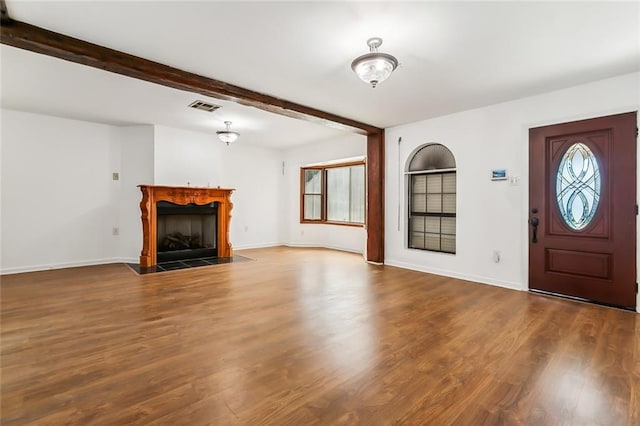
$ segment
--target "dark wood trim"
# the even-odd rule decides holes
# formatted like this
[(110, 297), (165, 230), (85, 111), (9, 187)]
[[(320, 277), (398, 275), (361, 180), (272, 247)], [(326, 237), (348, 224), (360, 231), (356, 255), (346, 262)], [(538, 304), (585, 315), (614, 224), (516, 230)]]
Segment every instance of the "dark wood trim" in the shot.
[[(637, 299), (635, 284), (637, 280), (637, 231), (635, 210), (637, 189), (637, 111), (544, 126), (529, 129), (529, 220), (538, 219), (537, 227), (528, 226), (529, 262), (529, 289), (553, 293), (635, 310)], [(574, 230), (566, 224), (557, 206), (555, 177), (561, 160), (570, 146), (578, 142), (584, 143), (595, 155), (599, 170), (600, 190), (598, 206), (590, 223), (578, 231)]]
[(333, 225), (340, 226), (355, 227), (359, 227), (364, 228), (366, 224), (358, 223), (346, 222), (332, 221), (316, 222), (318, 221), (313, 222), (305, 221), (304, 224), (312, 223), (313, 224)]
[(324, 165), (322, 165), (302, 166), (301, 169), (326, 169), (344, 167), (360, 165), (365, 165), (367, 161), (363, 160), (359, 160), (357, 161), (335, 163)]
[(373, 132), (379, 132), (380, 128), (323, 111), (250, 90), (210, 78), (185, 71), (156, 62), (58, 33), (22, 22), (11, 20), (7, 16), (8, 24), (1, 27), (1, 43), (73, 62), (93, 67), (177, 89), (192, 92), (257, 108), (274, 113), (321, 124), (334, 128), (366, 135)]
[(190, 203), (201, 205), (213, 202), (218, 202), (217, 242), (218, 257), (233, 258), (233, 249), (230, 240), (230, 231), (231, 213), (233, 206), (231, 195), (234, 189), (191, 187), (182, 187), (147, 185), (138, 185), (142, 193), (142, 199), (140, 203), (143, 237), (143, 246), (140, 257), (140, 268), (147, 268), (155, 266), (157, 262), (157, 201), (168, 201), (182, 206)]
[(385, 149), (384, 129), (376, 133), (372, 133), (367, 136), (367, 202), (366, 213), (367, 235), (367, 246), (366, 259), (371, 262), (384, 263), (384, 175)]
[(11, 18), (10, 18), (5, 0), (0, 0), (0, 22), (3, 26), (5, 25), (9, 25), (11, 22)]
[[(300, 224), (320, 224), (359, 227), (366, 227), (366, 213), (365, 216), (365, 223), (348, 222), (332, 221), (327, 219), (327, 196), (326, 192), (327, 184), (327, 175), (326, 170), (335, 168), (365, 165), (365, 176), (367, 176), (366, 160), (359, 160), (357, 161), (352, 161), (336, 163), (326, 165), (300, 166)], [(321, 219), (317, 220), (304, 219), (304, 195), (321, 195), (322, 204), (321, 207)], [(309, 194), (305, 193), (305, 182), (304, 178), (305, 170), (320, 170), (322, 174), (322, 182), (320, 194)], [(365, 195), (367, 190), (367, 183), (365, 178)], [(366, 199), (365, 201), (365, 211), (366, 209)]]
[(321, 198), (321, 216), (322, 220), (326, 222), (327, 216), (328, 207), (327, 198), (327, 190), (328, 186), (327, 175), (326, 170), (321, 170), (321, 179), (322, 183), (321, 190), (322, 193)]
[[(299, 191), (300, 207), (300, 223), (324, 223), (325, 215), (324, 205), (326, 183), (324, 174), (321, 168), (309, 167), (300, 167), (300, 187)], [(321, 197), (322, 204), (321, 205), (321, 219), (304, 219), (304, 195), (316, 195)], [(305, 170), (321, 170), (321, 188), (320, 193), (305, 193), (305, 181), (304, 177), (305, 173)]]
[(299, 196), (299, 219), (300, 223), (304, 223), (304, 190), (305, 186), (304, 175), (304, 169), (300, 168), (299, 174), (300, 174)]

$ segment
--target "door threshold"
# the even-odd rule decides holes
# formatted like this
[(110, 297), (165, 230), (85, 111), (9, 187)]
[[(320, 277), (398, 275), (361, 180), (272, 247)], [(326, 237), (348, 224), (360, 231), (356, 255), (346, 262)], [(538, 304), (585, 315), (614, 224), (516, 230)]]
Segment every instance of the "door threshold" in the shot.
[(591, 304), (618, 309), (630, 312), (637, 313), (635, 307), (627, 307), (610, 304), (605, 303), (583, 298), (580, 297), (561, 294), (537, 289), (531, 289), (530, 287), (529, 292), (537, 294), (555, 297), (571, 300), (579, 302)]

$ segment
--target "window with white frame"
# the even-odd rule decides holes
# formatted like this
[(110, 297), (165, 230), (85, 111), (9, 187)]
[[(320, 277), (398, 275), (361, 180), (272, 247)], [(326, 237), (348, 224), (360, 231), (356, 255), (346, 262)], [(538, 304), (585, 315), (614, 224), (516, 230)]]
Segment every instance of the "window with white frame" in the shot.
[(416, 151), (410, 160), (408, 170), (409, 195), (408, 200), (409, 223), (408, 230), (408, 248), (419, 249), (450, 253), (456, 253), (456, 167), (454, 155), (444, 146), (440, 144), (427, 144)]

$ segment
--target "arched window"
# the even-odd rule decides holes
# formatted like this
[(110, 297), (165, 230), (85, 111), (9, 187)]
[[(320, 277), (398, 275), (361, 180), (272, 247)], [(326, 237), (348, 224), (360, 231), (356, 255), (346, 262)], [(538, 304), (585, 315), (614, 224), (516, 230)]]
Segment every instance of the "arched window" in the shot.
[(444, 146), (440, 144), (426, 144), (417, 150), (410, 159), (408, 167), (409, 196), (408, 207), (409, 214), (408, 241), (409, 248), (451, 253), (456, 253), (456, 167), (454, 155)]

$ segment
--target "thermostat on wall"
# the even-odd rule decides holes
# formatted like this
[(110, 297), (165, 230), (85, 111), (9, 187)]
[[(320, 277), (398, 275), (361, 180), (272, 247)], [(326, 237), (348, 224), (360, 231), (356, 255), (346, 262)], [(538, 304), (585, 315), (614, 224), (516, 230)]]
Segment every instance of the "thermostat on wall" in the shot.
[(506, 169), (495, 169), (491, 171), (491, 180), (497, 181), (500, 180), (507, 180), (507, 173)]

